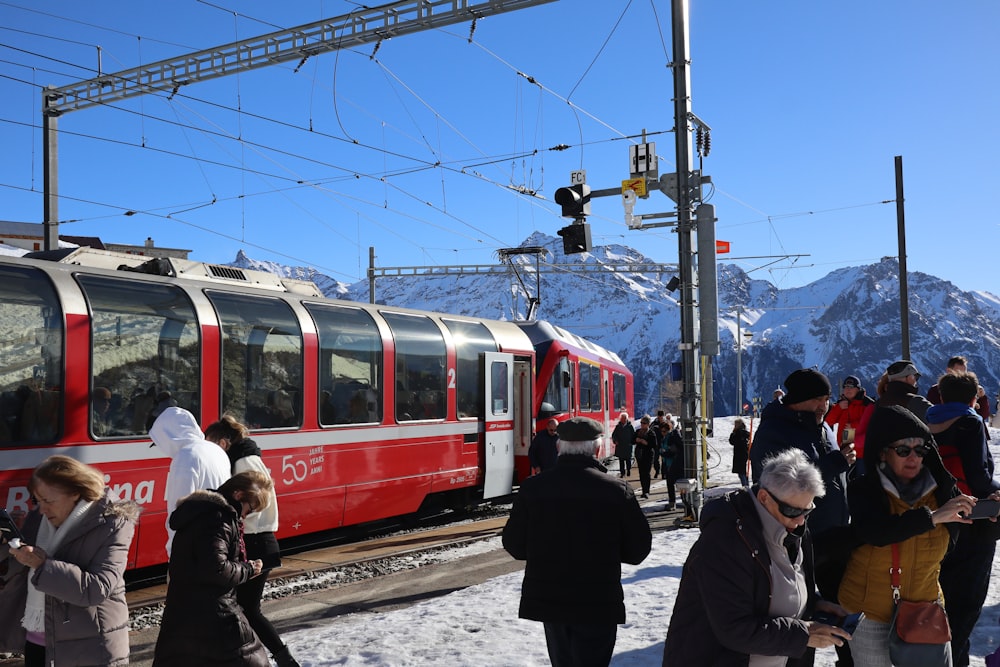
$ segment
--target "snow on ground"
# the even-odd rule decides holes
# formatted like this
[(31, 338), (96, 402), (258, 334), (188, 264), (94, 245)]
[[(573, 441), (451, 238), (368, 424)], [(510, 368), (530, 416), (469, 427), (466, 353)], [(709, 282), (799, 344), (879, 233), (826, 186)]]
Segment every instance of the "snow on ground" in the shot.
[[(515, 572), (451, 594), (388, 613), (362, 612), (333, 618), (327, 626), (289, 633), (284, 637), (303, 667), (391, 665), (395, 667), (442, 665), (476, 665), (480, 667), (525, 667), (548, 664), (542, 624), (517, 618), (522, 573)], [(643, 667), (661, 664), (663, 646), (684, 561), (699, 532), (692, 528), (654, 534), (652, 554), (640, 566), (622, 566), (628, 622), (620, 627), (612, 665), (619, 667)], [(972, 664), (982, 664), (982, 657), (994, 651), (1000, 639), (1000, 565), (996, 560), (990, 589), (980, 621), (972, 637)], [(732, 450), (727, 441), (734, 418), (716, 418), (714, 437), (709, 438), (709, 497), (736, 486), (738, 478), (730, 472)], [(485, 547), (501, 548), (499, 537), (480, 545), (455, 550), (453, 557), (461, 557), (473, 549), (479, 554)], [(816, 667), (834, 666), (836, 656), (832, 649), (817, 651)], [(993, 457), (1000, 458), (1000, 429), (991, 429)], [(649, 509), (657, 509), (663, 501), (644, 502)]]

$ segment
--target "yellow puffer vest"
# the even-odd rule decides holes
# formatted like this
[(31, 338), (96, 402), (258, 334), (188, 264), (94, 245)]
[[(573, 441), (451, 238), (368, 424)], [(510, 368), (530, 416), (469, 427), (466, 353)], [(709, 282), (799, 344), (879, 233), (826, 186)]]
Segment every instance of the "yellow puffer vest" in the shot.
[[(889, 570), (892, 562), (892, 545), (877, 547), (866, 543), (852, 551), (839, 591), (839, 603), (851, 612), (863, 611), (872, 620), (887, 623), (891, 621), (893, 604)], [(949, 533), (945, 525), (941, 524), (930, 531), (910, 538), (900, 543), (901, 599), (913, 601), (928, 601), (937, 599), (942, 595), (938, 580), (941, 562), (948, 549)], [(900, 514), (912, 508), (893, 494), (888, 494), (892, 514)], [(933, 511), (939, 507), (932, 490), (916, 502), (912, 507), (928, 507)]]

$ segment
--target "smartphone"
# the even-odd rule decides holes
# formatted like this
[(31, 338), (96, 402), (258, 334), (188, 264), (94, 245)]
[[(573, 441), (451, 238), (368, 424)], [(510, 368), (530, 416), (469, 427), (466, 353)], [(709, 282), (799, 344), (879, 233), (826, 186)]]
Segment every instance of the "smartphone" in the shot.
[(853, 635), (860, 623), (865, 617), (864, 612), (860, 612), (843, 617), (827, 612), (818, 612), (813, 615), (812, 620), (842, 628), (849, 633)]
[(0, 509), (0, 534), (5, 542), (9, 542), (13, 537), (23, 541), (23, 537), (14, 521), (5, 509)]
[(985, 519), (997, 517), (1000, 513), (1000, 501), (985, 499), (979, 499), (973, 509), (970, 515), (970, 519)]
[(850, 634), (853, 635), (861, 621), (865, 618), (864, 612), (859, 612), (854, 614), (849, 615), (842, 620), (841, 627)]

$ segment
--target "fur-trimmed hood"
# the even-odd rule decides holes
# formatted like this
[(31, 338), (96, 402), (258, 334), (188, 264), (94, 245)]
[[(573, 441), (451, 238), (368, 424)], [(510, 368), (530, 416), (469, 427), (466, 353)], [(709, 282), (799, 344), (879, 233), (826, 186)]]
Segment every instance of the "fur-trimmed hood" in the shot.
[(191, 524), (202, 520), (211, 515), (216, 516), (218, 521), (238, 521), (239, 514), (236, 508), (221, 494), (213, 490), (198, 490), (181, 499), (169, 519), (171, 529), (178, 531)]

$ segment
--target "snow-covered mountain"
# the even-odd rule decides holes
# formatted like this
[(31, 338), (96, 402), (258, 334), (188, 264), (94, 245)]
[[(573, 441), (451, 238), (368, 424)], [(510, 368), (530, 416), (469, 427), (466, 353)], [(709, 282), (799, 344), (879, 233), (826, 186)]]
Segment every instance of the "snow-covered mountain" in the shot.
[[(564, 256), (561, 239), (536, 232), (521, 244), (547, 248), (538, 284), (532, 255), (515, 256), (521, 281), (512, 274), (442, 274), (378, 278), (375, 297), (379, 303), (496, 319), (523, 320), (528, 308), (527, 290), (541, 299), (535, 318), (550, 321), (617, 352), (636, 375), (636, 410), (675, 409), (668, 399), (677, 387), (666, 382), (671, 362), (679, 361), (680, 324), (678, 302), (665, 285), (674, 274), (633, 265), (658, 262), (625, 245), (596, 246), (591, 253)], [(801, 287), (781, 290), (768, 281), (752, 279), (735, 265), (719, 264), (719, 317), (721, 352), (713, 361), (715, 415), (736, 414), (737, 306), (744, 342), (741, 358), (744, 402), (758, 395), (766, 401), (792, 369), (814, 366), (826, 373), (837, 386), (848, 373), (859, 376), (870, 395), (884, 367), (901, 356), (898, 263), (894, 258), (876, 263), (837, 270), (820, 280)], [(923, 373), (922, 391), (932, 384), (950, 356), (963, 354), (992, 398), (1000, 387), (1000, 298), (986, 292), (964, 292), (946, 280), (922, 273), (909, 273), (910, 355)], [(241, 253), (232, 265), (274, 271), (286, 276), (313, 280), (328, 296), (368, 302), (367, 280), (349, 286), (310, 269), (253, 261)]]
[(345, 296), (348, 290), (348, 284), (334, 279), (327, 275), (322, 273), (311, 267), (295, 267), (283, 265), (277, 263), (251, 259), (240, 249), (235, 260), (227, 265), (239, 268), (270, 272), (284, 277), (312, 281), (327, 296), (331, 298), (350, 298)]

